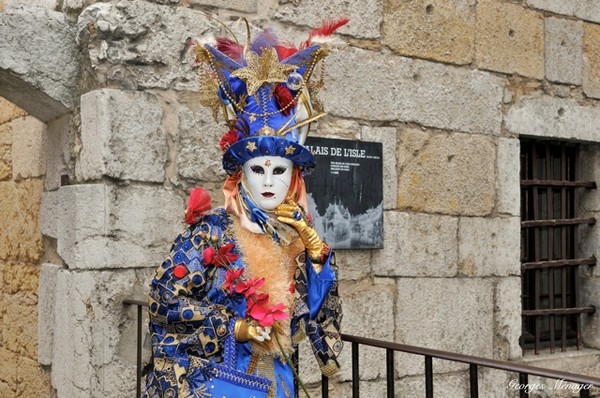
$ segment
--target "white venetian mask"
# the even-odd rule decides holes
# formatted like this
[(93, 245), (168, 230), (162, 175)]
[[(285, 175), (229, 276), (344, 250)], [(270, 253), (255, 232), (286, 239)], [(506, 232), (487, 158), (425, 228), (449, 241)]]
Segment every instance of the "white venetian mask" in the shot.
[(261, 209), (267, 211), (271, 211), (278, 207), (286, 198), (291, 182), (293, 167), (293, 162), (289, 159), (276, 156), (261, 156), (246, 161), (243, 165), (243, 171), (245, 184), (255, 204)]

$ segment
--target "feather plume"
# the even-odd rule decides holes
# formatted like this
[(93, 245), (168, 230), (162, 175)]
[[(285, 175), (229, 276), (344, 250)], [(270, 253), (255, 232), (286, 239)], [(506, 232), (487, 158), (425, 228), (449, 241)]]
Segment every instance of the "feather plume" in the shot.
[(300, 44), (300, 50), (308, 47), (314, 42), (322, 42), (323, 38), (333, 35), (337, 29), (345, 25), (349, 22), (349, 18), (342, 18), (338, 20), (329, 19), (324, 21), (321, 26), (312, 29), (307, 40)]
[(216, 40), (216, 48), (221, 52), (226, 55), (233, 60), (241, 64), (242, 58), (243, 46), (239, 44), (233, 40), (225, 37), (218, 37)]
[(271, 27), (267, 27), (257, 35), (252, 42), (249, 48), (258, 55), (260, 56), (263, 50), (270, 47), (274, 48), (279, 45), (279, 41), (275, 32)]

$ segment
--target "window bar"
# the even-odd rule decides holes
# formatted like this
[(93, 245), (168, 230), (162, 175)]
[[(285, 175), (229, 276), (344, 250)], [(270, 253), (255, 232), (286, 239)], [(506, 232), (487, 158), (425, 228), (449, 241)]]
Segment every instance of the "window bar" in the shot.
[(425, 380), (426, 394), (426, 398), (433, 398), (433, 379), (432, 362), (432, 358), (431, 356), (425, 355)]
[(352, 346), (352, 398), (359, 398), (359, 344), (353, 341)]
[[(548, 309), (554, 309), (554, 269), (547, 269), (548, 275), (547, 281), (548, 293)], [(554, 159), (550, 150), (551, 145), (546, 145), (546, 179), (550, 180), (554, 178), (552, 164)], [(554, 219), (553, 196), (553, 190), (551, 186), (546, 187), (547, 203), (547, 219)], [(555, 353), (555, 316), (550, 313), (549, 318), (550, 346), (550, 352)], [(548, 260), (554, 260), (554, 255), (553, 251), (554, 245), (554, 227), (548, 227), (548, 237), (547, 244)]]
[[(534, 305), (534, 309), (540, 309), (540, 274), (541, 270), (535, 268), (534, 273), (535, 284)], [(534, 262), (540, 262), (540, 228), (534, 228)], [(540, 316), (534, 317), (535, 327), (535, 339), (534, 348), (535, 354), (539, 354), (540, 348), (540, 329), (541, 327)], [(533, 187), (533, 219), (536, 220), (540, 217), (538, 204), (539, 202), (539, 191), (538, 187)], [(538, 160), (537, 157), (536, 145), (531, 145), (532, 156), (531, 157), (533, 165), (531, 169), (533, 179), (537, 178), (536, 173)]]
[[(580, 304), (580, 288), (579, 267), (570, 273), (572, 274), (574, 281), (574, 289), (573, 293), (574, 297), (574, 306), (579, 308)], [(576, 343), (578, 351), (582, 348), (582, 337), (581, 333), (582, 329), (581, 320), (582, 316), (580, 313), (575, 315), (571, 315), (576, 317)], [(572, 154), (574, 158), (573, 175), (578, 178), (579, 172), (577, 166), (578, 158), (577, 153)], [(573, 208), (574, 210), (579, 209), (579, 193), (576, 191), (574, 191), (573, 202), (574, 207)], [(573, 233), (572, 236), (576, 236)]]
[[(567, 308), (567, 299), (566, 295), (567, 289), (567, 285), (566, 281), (567, 277), (567, 267), (561, 267), (561, 304), (562, 308)], [(561, 351), (565, 352), (567, 348), (567, 315), (560, 316), (562, 325), (561, 332)], [(567, 247), (567, 226), (564, 224), (561, 228), (561, 259), (565, 259), (568, 258)], [(567, 187), (563, 186), (561, 189), (561, 219), (567, 219)], [(561, 146), (561, 180), (567, 180), (567, 162), (565, 146)]]
[[(526, 373), (519, 373), (519, 385), (528, 385), (528, 374)], [(522, 398), (528, 398), (529, 396), (529, 392), (528, 394), (529, 389), (525, 388), (521, 388), (519, 389), (520, 393), (519, 397)]]
[(473, 364), (469, 364), (469, 370), (470, 392), (470, 398), (478, 398), (478, 369), (477, 365)]
[(394, 351), (391, 349), (386, 349), (386, 369), (387, 391), (387, 398), (395, 398), (394, 385)]

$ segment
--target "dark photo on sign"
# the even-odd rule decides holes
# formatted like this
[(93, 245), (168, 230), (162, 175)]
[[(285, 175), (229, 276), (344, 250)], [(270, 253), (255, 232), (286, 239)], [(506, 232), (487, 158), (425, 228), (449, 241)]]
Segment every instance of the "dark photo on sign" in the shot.
[(370, 249), (383, 247), (383, 188), (382, 165), (382, 143), (309, 137), (305, 144), (313, 153), (317, 165), (316, 170), (305, 179), (309, 196), (309, 203), (315, 226), (320, 235), (335, 249)]

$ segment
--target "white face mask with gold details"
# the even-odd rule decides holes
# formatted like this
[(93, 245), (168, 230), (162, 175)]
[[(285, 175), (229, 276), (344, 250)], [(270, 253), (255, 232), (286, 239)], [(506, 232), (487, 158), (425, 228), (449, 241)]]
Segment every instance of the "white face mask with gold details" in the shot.
[(265, 211), (272, 211), (285, 201), (289, 190), (292, 177), (293, 166), (293, 162), (289, 159), (277, 156), (260, 156), (246, 161), (243, 165), (243, 172), (245, 185), (249, 192), (256, 206)]

